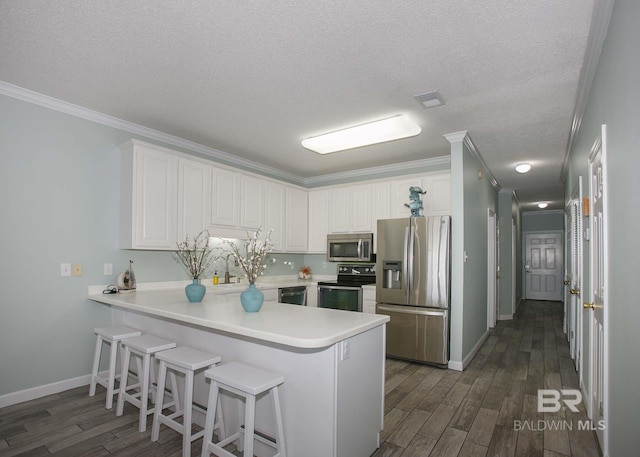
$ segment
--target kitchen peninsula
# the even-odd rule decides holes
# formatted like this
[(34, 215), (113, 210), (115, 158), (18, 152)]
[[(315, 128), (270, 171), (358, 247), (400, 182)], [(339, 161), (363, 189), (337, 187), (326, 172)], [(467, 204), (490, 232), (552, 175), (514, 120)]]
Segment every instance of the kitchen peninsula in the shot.
[[(288, 455), (326, 457), (368, 457), (377, 449), (383, 422), (385, 332), (387, 316), (266, 302), (258, 313), (245, 313), (237, 298), (208, 292), (201, 304), (188, 303), (182, 288), (142, 290), (126, 294), (89, 294), (88, 299), (111, 306), (113, 324), (123, 324), (160, 336), (173, 339), (176, 343), (219, 354), (223, 362), (237, 361), (282, 374), (286, 380), (280, 393)], [(273, 433), (270, 402), (267, 396), (258, 400), (257, 429), (269, 434)], [(202, 377), (196, 377), (195, 403), (206, 405), (207, 389)], [(261, 448), (256, 446), (256, 456), (271, 455)], [(195, 415), (196, 422), (203, 424), (203, 415)]]

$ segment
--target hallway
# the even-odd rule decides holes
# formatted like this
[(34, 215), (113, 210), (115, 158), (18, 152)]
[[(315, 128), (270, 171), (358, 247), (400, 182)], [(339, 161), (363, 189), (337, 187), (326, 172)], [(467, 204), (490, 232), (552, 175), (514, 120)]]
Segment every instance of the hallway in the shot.
[(578, 430), (579, 422), (587, 420), (584, 404), (580, 404), (578, 414), (567, 409), (554, 413), (537, 413), (537, 389), (578, 389), (578, 378), (569, 354), (569, 347), (562, 329), (563, 306), (561, 302), (539, 301), (525, 301), (520, 306), (514, 320), (499, 321), (476, 356), (464, 372), (446, 370), (395, 360), (388, 359), (386, 369), (385, 428), (381, 437), (382, 445), (373, 457), (480, 456), (534, 456), (555, 457), (564, 456), (595, 457), (601, 454), (593, 431)]

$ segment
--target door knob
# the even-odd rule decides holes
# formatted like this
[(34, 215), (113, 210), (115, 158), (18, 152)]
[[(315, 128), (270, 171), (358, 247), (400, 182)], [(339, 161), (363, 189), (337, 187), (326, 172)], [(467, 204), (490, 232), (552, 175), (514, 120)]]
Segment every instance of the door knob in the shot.
[(572, 289), (574, 288), (570, 289), (570, 294), (575, 295), (579, 295), (580, 291), (579, 289)]
[(583, 308), (586, 309), (592, 309), (594, 310), (602, 307), (601, 305), (597, 305), (594, 303), (583, 302)]

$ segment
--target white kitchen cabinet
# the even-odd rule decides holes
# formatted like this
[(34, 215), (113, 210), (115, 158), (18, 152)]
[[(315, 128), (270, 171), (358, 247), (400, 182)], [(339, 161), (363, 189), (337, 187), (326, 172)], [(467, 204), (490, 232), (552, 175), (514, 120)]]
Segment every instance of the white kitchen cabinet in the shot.
[(428, 193), (423, 197), (425, 215), (451, 215), (451, 178), (450, 173), (444, 173), (423, 178), (423, 189)]
[(377, 252), (377, 221), (380, 219), (387, 219), (391, 217), (391, 191), (389, 182), (378, 182), (376, 183), (372, 183), (371, 190), (372, 231), (374, 235), (374, 252)]
[(390, 212), (390, 218), (396, 218), (409, 217), (411, 214), (410, 209), (404, 205), (409, 203), (409, 188), (413, 186), (422, 187), (422, 179), (418, 175), (417, 177), (413, 177), (390, 181), (390, 201), (391, 205)]
[(328, 190), (311, 190), (308, 194), (308, 212), (309, 216), (308, 237), (308, 247), (307, 252), (314, 253), (326, 253), (326, 247), (328, 228), (328, 220), (329, 194)]
[(291, 252), (306, 252), (307, 248), (308, 226), (308, 193), (305, 189), (300, 189), (287, 186), (285, 192), (286, 242), (285, 250)]
[(265, 220), (264, 229), (267, 234), (269, 230), (272, 230), (271, 240), (276, 251), (283, 251), (286, 245), (285, 236), (285, 225), (286, 221), (285, 214), (285, 186), (274, 182), (268, 181), (265, 185)]
[(239, 174), (225, 169), (213, 167), (212, 170), (211, 201), (212, 205), (211, 216), (211, 225), (216, 226), (237, 227), (239, 224), (240, 210), (239, 212), (240, 196), (240, 189)]
[(367, 313), (376, 314), (376, 285), (367, 285), (362, 287), (363, 291), (363, 312)]
[(132, 140), (121, 147), (122, 157), (121, 164), (120, 239), (121, 247), (127, 249), (174, 250), (177, 237), (177, 157), (160, 147)]
[(240, 175), (240, 198), (241, 206), (239, 227), (243, 229), (257, 229), (264, 226), (265, 216), (265, 181), (260, 179), (245, 175)]
[(334, 188), (329, 190), (329, 233), (369, 232), (372, 231), (371, 184), (363, 184), (361, 185)]
[(178, 216), (177, 241), (183, 241), (187, 237), (192, 239), (208, 226), (211, 216), (211, 167), (201, 162), (182, 158), (178, 158), (178, 189), (177, 194), (178, 202), (177, 206)]

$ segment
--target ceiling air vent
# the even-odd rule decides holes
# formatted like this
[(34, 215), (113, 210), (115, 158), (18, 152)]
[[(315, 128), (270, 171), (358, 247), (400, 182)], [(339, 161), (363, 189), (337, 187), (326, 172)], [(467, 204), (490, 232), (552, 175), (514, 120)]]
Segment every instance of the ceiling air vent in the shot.
[(445, 102), (441, 95), (436, 91), (432, 91), (417, 95), (413, 96), (419, 103), (423, 105), (424, 108), (433, 108), (445, 104)]

